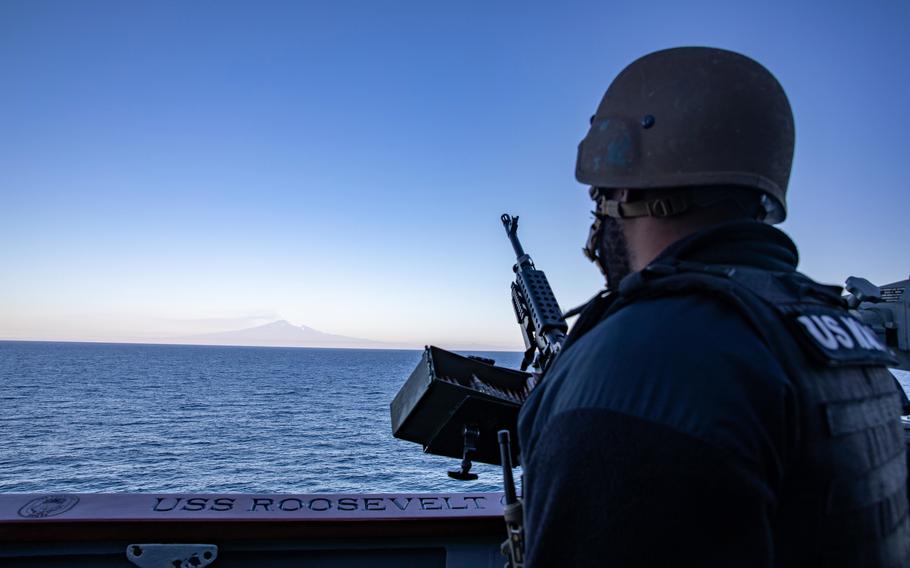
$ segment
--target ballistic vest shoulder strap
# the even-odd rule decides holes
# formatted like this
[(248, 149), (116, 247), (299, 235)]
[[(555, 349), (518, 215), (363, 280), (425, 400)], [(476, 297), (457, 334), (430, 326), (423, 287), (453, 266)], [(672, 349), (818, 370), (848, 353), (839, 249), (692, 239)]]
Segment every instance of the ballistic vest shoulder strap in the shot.
[[(750, 324), (771, 350), (784, 361), (791, 360), (793, 340), (817, 364), (829, 367), (864, 365), (895, 365), (898, 361), (871, 329), (847, 311), (837, 287), (820, 285), (798, 273), (778, 273), (746, 267), (707, 265), (678, 261), (670, 263), (653, 264), (623, 280), (620, 287), (620, 298), (610, 307), (609, 314), (638, 299), (696, 293), (714, 297), (734, 307)], [(781, 334), (781, 322), (787, 333)]]

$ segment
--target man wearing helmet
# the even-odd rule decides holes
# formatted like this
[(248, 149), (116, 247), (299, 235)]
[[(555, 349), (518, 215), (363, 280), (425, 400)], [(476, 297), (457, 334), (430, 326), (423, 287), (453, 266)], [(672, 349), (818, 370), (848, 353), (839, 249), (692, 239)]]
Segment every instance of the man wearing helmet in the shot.
[(522, 409), (519, 430), (523, 455), (527, 560), (531, 566), (564, 565), (656, 566), (662, 564), (708, 566), (910, 566), (907, 472), (898, 393), (885, 366), (893, 361), (890, 352), (846, 310), (838, 288), (817, 284), (796, 271), (798, 254), (790, 238), (770, 225), (783, 221), (794, 140), (793, 118), (785, 93), (775, 78), (760, 64), (737, 53), (711, 48), (676, 48), (649, 54), (626, 67), (609, 87), (579, 148), (576, 177), (590, 188), (597, 209), (586, 252), (605, 274), (608, 290), (584, 309), (556, 361)]

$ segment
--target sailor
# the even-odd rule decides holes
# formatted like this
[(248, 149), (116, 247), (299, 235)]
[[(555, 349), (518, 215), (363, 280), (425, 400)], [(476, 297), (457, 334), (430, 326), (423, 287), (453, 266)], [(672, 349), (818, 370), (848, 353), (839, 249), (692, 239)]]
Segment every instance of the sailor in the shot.
[(797, 271), (797, 247), (774, 225), (786, 218), (786, 194), (794, 146), (794, 126), (790, 105), (780, 84), (764, 66), (740, 54), (720, 49), (688, 47), (652, 52), (626, 67), (608, 88), (579, 147), (575, 178), (590, 188), (596, 215), (585, 251), (604, 273), (608, 291), (593, 299), (577, 320), (559, 356), (522, 409), (519, 427), (524, 473), (526, 557), (529, 566), (864, 566), (910, 566), (906, 453), (900, 421), (900, 398), (887, 368), (893, 356), (865, 326), (848, 314), (839, 288), (817, 284)]

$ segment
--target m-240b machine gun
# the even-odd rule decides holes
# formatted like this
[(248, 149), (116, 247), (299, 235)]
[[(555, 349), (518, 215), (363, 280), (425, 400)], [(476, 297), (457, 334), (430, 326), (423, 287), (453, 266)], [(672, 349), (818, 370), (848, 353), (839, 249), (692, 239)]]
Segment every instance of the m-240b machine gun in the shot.
[[(513, 440), (517, 439), (517, 417), (521, 406), (543, 373), (553, 361), (565, 340), (568, 327), (544, 273), (536, 269), (530, 257), (524, 250), (517, 236), (518, 218), (503, 213), (501, 220), (516, 255), (514, 267), (515, 279), (511, 286), (512, 305), (521, 328), (526, 348), (520, 370), (499, 367), (490, 359), (463, 356), (432, 346), (426, 347), (420, 361), (391, 403), (392, 432), (395, 437), (422, 444), (427, 453), (462, 459), (461, 469), (448, 471), (451, 477), (459, 479), (476, 479), (477, 475), (470, 471), (473, 461), (502, 466), (502, 456), (497, 434), (501, 430), (509, 431)], [(510, 461), (516, 465), (519, 461), (519, 450), (515, 443), (509, 447)]]
[(517, 261), (513, 268), (517, 278), (511, 286), (513, 308), (522, 332), (526, 350), (521, 365), (523, 371), (532, 365), (539, 375), (543, 373), (558, 353), (565, 340), (568, 327), (563, 313), (560, 309), (545, 274), (541, 271), (536, 269), (529, 255), (525, 253), (517, 235), (518, 217), (502, 214), (501, 220), (516, 255)]

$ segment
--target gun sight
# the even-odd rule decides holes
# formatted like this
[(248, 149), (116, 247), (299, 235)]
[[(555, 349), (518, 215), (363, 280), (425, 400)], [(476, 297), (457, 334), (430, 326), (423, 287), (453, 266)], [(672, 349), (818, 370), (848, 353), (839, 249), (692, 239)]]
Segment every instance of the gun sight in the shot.
[(525, 253), (517, 235), (518, 223), (519, 216), (512, 216), (506, 213), (501, 215), (501, 220), (514, 251), (519, 265), (526, 263), (533, 265)]

